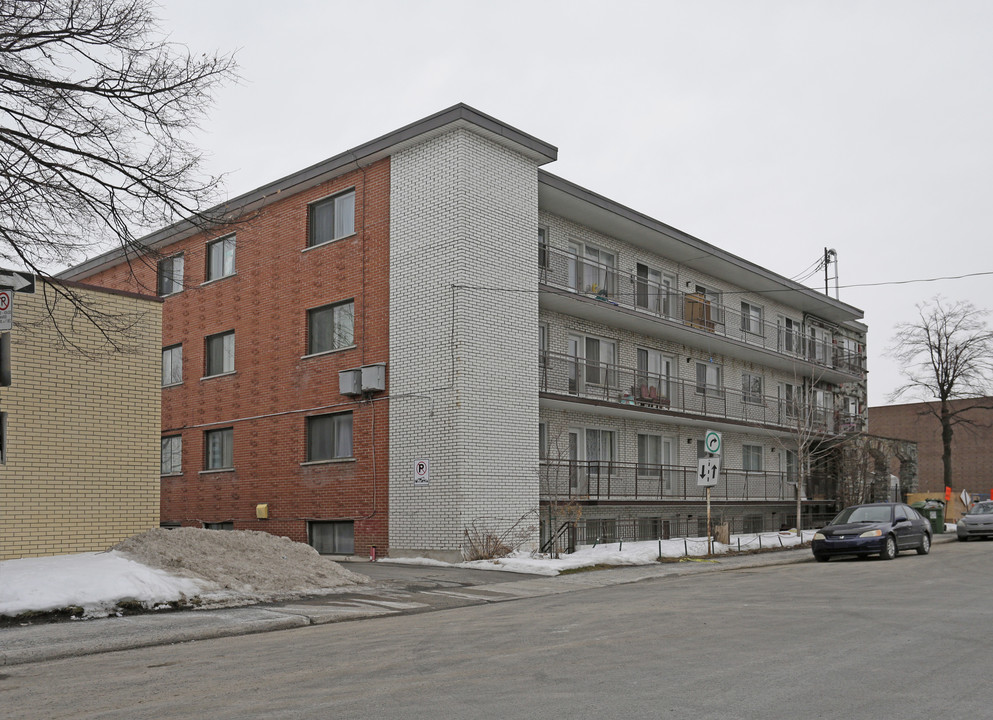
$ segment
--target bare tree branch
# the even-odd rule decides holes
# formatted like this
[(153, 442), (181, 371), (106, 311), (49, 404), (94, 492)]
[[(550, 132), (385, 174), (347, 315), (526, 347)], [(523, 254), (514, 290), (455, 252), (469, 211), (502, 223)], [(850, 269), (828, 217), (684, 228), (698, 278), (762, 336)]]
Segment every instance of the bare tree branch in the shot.
[[(209, 228), (223, 221), (208, 212), (218, 203), (220, 178), (202, 174), (202, 157), (188, 140), (221, 83), (237, 79), (232, 55), (196, 55), (167, 39), (157, 27), (152, 0), (0, 0), (0, 262), (16, 265), (48, 278), (49, 268), (74, 263), (95, 252), (119, 247), (128, 258), (143, 256), (138, 237), (183, 218), (198, 227)], [(86, 303), (82, 294), (56, 291), (64, 302)], [(91, 322), (103, 322), (98, 313), (81, 308), (81, 316)]]
[[(890, 395), (891, 401), (908, 394), (915, 395), (926, 402), (924, 412), (930, 412), (939, 420), (942, 435), (944, 479), (945, 487), (953, 487), (952, 464), (952, 440), (955, 426), (980, 424), (981, 420), (967, 414), (971, 410), (993, 410), (993, 403), (987, 398), (993, 388), (993, 331), (987, 325), (985, 318), (988, 313), (966, 301), (948, 302), (936, 296), (930, 303), (917, 305), (919, 320), (899, 324), (888, 355), (900, 363), (905, 382)], [(951, 401), (972, 398), (975, 402), (953, 406)]]

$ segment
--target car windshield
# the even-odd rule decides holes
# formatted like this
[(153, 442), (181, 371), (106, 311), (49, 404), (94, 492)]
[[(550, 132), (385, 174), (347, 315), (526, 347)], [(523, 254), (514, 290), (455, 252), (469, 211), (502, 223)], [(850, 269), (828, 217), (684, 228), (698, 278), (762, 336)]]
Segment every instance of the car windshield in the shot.
[(968, 514), (973, 515), (989, 514), (993, 514), (993, 502), (984, 502), (976, 505), (970, 510)]
[(857, 506), (844, 509), (831, 523), (837, 525), (850, 523), (869, 522), (873, 523), (880, 522), (890, 522), (891, 518), (891, 506)]

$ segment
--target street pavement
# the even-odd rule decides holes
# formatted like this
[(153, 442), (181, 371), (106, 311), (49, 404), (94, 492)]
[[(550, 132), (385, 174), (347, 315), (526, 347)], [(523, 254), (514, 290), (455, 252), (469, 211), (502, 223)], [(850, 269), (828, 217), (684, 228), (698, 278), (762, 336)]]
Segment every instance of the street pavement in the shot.
[[(370, 576), (370, 585), (346, 588), (333, 594), (244, 607), (152, 613), (102, 619), (26, 625), (0, 629), (0, 665), (13, 665), (129, 649), (289, 629), (370, 618), (427, 612), (465, 606), (504, 602), (638, 582), (644, 580), (813, 561), (809, 548), (764, 553), (725, 556), (712, 560), (699, 559), (642, 566), (621, 567), (549, 577), (506, 572), (392, 563), (348, 563), (349, 569)], [(947, 533), (934, 538), (936, 543), (951, 541), (956, 535)]]

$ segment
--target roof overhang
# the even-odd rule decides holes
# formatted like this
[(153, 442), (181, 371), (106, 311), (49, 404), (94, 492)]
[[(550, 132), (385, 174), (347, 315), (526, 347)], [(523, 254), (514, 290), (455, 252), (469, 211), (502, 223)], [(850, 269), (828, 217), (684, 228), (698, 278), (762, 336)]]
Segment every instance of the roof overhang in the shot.
[(726, 281), (747, 290), (837, 324), (848, 324), (863, 318), (863, 311), (796, 283), (670, 226), (545, 171), (539, 169), (539, 207), (543, 210), (570, 220), (662, 256), (688, 269)]
[[(417, 144), (459, 128), (468, 129), (497, 143), (522, 154), (540, 165), (557, 160), (557, 148), (462, 103), (456, 105), (239, 196), (208, 210), (205, 214), (212, 217), (235, 218), (257, 210), (288, 195), (303, 191), (341, 175), (368, 165)], [(203, 228), (188, 220), (183, 220), (141, 238), (139, 242), (145, 249), (156, 250), (200, 232)], [(126, 260), (124, 249), (116, 248), (59, 273), (57, 278), (81, 280)]]

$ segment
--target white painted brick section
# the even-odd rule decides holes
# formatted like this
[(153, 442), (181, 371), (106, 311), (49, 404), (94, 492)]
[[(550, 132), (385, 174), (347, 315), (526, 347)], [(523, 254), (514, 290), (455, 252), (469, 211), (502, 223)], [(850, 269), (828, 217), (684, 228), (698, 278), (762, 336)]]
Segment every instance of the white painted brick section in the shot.
[[(464, 533), (474, 527), (499, 534), (538, 507), (537, 256), (537, 167), (533, 161), (464, 129), (457, 129), (396, 154), (391, 161), (390, 340), (391, 395), (390, 432), (390, 549), (396, 556), (426, 550), (439, 554), (456, 553), (464, 543)], [(421, 457), (431, 460), (430, 485), (414, 487), (412, 463)]]

